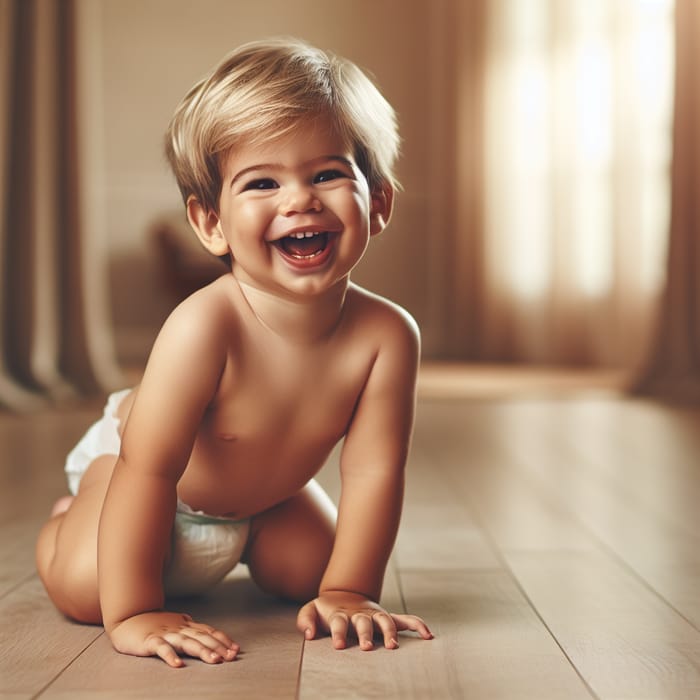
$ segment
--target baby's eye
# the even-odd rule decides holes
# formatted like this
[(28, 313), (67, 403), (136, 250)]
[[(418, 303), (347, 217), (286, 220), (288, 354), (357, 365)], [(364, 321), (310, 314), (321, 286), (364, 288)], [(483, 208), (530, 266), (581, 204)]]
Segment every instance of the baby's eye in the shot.
[(322, 171), (315, 175), (314, 180), (314, 184), (322, 183), (331, 181), (336, 179), (348, 177), (345, 173), (339, 170), (335, 169), (330, 169)]
[(250, 181), (246, 183), (243, 189), (246, 190), (262, 190), (273, 189), (278, 186), (274, 180), (270, 178), (258, 178)]

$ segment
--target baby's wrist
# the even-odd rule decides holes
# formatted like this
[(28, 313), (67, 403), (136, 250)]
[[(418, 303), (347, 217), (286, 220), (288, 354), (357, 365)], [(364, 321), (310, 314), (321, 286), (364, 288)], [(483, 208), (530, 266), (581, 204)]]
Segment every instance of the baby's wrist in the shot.
[(330, 597), (336, 595), (357, 596), (355, 597), (371, 600), (377, 602), (374, 596), (366, 592), (344, 587), (332, 587), (334, 588), (324, 587), (319, 592), (319, 597), (326, 596)]

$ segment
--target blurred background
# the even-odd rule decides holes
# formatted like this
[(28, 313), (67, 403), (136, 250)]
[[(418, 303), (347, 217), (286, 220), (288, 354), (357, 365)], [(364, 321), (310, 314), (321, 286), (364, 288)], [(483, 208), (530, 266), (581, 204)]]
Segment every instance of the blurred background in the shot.
[(403, 140), (399, 176), (403, 186), (389, 230), (373, 242), (354, 280), (404, 305), (422, 326), (425, 361), (475, 366), (590, 369), (617, 372), (625, 386), (695, 397), (700, 354), (698, 270), (700, 150), (696, 134), (700, 87), (693, 70), (700, 24), (700, 4), (692, 0), (323, 0), (269, 0), (259, 4), (217, 0), (0, 0), (0, 311), (0, 405), (22, 409), (41, 399), (106, 390), (125, 383), (125, 372), (142, 368), (161, 322), (183, 295), (223, 272), (217, 261), (207, 258), (187, 230), (182, 203), (163, 155), (163, 135), (173, 110), (188, 88), (238, 43), (274, 35), (294, 35), (353, 60), (370, 73), (398, 112)]

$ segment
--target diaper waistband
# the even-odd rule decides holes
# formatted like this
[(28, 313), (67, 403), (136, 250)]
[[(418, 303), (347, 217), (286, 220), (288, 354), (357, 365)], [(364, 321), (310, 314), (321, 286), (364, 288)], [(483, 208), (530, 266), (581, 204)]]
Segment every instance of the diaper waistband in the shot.
[(195, 511), (189, 505), (178, 499), (176, 514), (178, 518), (194, 523), (203, 524), (239, 524), (247, 521), (249, 518), (237, 519), (224, 516), (217, 516), (208, 514), (202, 511)]

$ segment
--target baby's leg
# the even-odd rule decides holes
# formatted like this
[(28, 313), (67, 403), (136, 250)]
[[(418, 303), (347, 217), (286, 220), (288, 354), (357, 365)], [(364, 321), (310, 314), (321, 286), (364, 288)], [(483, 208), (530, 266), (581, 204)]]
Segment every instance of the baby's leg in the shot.
[(55, 515), (45, 524), (39, 535), (36, 550), (37, 569), (49, 595), (58, 609), (66, 615), (80, 622), (101, 623), (97, 574), (97, 531), (103, 503), (116, 458), (114, 455), (104, 455), (96, 459), (86, 471), (81, 481), (79, 491), (66, 510)]
[(318, 595), (318, 589), (332, 550), (335, 532), (336, 510), (330, 499), (320, 486), (313, 480), (297, 494), (286, 501), (253, 518), (249, 542), (244, 553), (243, 560), (249, 567), (252, 578), (263, 590), (281, 597), (300, 602), (307, 602)]

